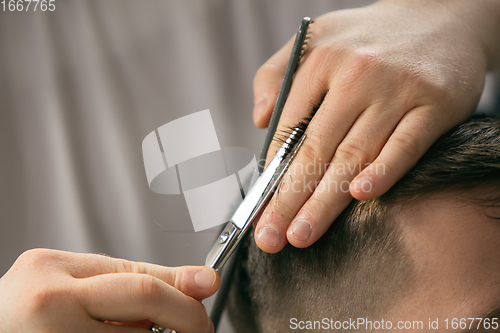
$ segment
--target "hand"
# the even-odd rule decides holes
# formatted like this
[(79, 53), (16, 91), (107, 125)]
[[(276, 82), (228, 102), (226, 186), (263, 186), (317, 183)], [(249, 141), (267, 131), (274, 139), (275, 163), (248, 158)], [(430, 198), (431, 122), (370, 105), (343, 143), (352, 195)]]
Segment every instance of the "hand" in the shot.
[(29, 250), (22, 254), (7, 273), (0, 280), (0, 326), (3, 332), (110, 332), (148, 332), (152, 322), (183, 332), (213, 332), (213, 326), (203, 305), (198, 301), (214, 294), (219, 285), (219, 277), (214, 270), (204, 267), (185, 267), (171, 268), (90, 254), (79, 254), (45, 249)]
[[(278, 128), (278, 132), (294, 126), (311, 112), (314, 106), (320, 105), (306, 132), (307, 136), (279, 190), (273, 197), (256, 227), (256, 243), (265, 252), (278, 252), (288, 242), (297, 247), (307, 247), (321, 237), (335, 219), (353, 198), (364, 200), (382, 195), (413, 166), (439, 136), (468, 118), (474, 111), (482, 90), (486, 71), (498, 63), (498, 44), (500, 1), (473, 2), (469, 1), (404, 1), (380, 2), (364, 8), (329, 13), (316, 19), (311, 28), (312, 36), (305, 55), (298, 68)], [(293, 38), (259, 69), (254, 80), (254, 122), (260, 128), (268, 124), (292, 47)], [(268, 160), (274, 155), (280, 144), (271, 145)]]

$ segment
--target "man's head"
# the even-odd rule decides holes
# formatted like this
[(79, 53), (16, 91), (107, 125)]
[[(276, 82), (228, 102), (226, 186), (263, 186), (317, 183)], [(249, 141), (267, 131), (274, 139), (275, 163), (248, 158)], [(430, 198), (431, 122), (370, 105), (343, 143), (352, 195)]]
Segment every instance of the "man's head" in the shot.
[[(251, 237), (245, 250), (240, 255), (230, 299), (230, 312), (238, 332), (281, 332), (293, 329), (305, 329), (308, 321), (319, 321), (321, 325), (312, 329), (352, 330), (353, 326), (336, 329), (334, 322), (325, 322), (324, 318), (342, 322), (360, 318), (373, 321), (390, 320), (395, 332), (400, 321), (408, 326), (398, 331), (412, 331), (405, 322), (409, 321), (415, 331), (430, 331), (436, 327), (434, 322), (438, 317), (438, 331), (445, 332), (448, 317), (448, 330), (452, 332), (452, 319), (484, 317), (500, 303), (500, 224), (497, 219), (500, 215), (500, 119), (485, 117), (473, 119), (446, 134), (436, 142), (414, 168), (387, 193), (381, 197), (363, 202), (353, 201), (322, 238), (311, 247), (300, 250), (289, 245), (278, 254), (268, 254), (259, 250)], [(364, 330), (371, 327), (360, 325), (357, 329)], [(478, 327), (478, 319), (472, 327)]]

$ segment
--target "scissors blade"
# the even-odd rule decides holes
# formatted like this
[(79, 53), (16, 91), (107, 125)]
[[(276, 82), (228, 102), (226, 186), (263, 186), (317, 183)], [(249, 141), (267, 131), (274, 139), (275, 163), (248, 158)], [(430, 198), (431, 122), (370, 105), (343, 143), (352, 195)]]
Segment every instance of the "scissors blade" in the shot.
[[(247, 195), (224, 228), (207, 256), (205, 265), (218, 270), (223, 266), (234, 250), (243, 236), (262, 211), (281, 182), (284, 175), (288, 169), (302, 143), (305, 138), (305, 134), (301, 134), (297, 131), (294, 131), (276, 154), (264, 171), (249, 191)], [(294, 137), (301, 135), (298, 139)], [(292, 147), (292, 144), (295, 140), (296, 142)]]

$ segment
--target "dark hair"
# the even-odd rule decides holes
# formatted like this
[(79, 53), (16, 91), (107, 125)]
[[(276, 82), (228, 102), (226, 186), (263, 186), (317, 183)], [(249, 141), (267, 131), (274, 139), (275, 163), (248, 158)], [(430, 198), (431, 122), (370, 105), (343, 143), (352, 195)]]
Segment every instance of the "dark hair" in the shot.
[[(237, 268), (229, 300), (230, 316), (238, 332), (278, 332), (286, 330), (292, 317), (313, 319), (332, 318), (375, 318), (380, 316), (411, 287), (416, 275), (411, 262), (401, 241), (401, 232), (390, 208), (397, 203), (405, 204), (426, 199), (432, 195), (451, 191), (463, 198), (481, 204), (496, 205), (500, 200), (500, 119), (491, 117), (473, 117), (467, 122), (446, 133), (435, 143), (410, 172), (381, 197), (366, 201), (353, 201), (335, 221), (327, 233), (313, 245), (302, 250), (289, 245), (277, 254), (268, 254), (259, 250), (250, 236), (239, 255)], [(475, 189), (491, 189), (482, 198), (473, 198), (468, 194)]]

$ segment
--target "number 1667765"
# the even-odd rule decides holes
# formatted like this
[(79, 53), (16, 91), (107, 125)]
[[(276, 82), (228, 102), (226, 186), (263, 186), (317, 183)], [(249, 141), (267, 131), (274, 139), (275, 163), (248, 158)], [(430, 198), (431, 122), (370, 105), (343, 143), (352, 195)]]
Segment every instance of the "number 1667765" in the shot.
[(55, 4), (55, 0), (1, 0), (0, 4), (3, 11), (19, 11), (17, 12), (26, 11), (55, 11), (56, 7)]

